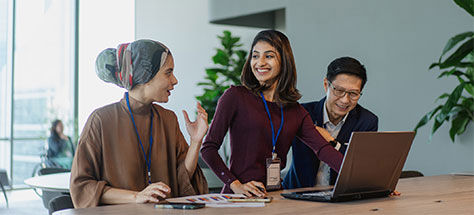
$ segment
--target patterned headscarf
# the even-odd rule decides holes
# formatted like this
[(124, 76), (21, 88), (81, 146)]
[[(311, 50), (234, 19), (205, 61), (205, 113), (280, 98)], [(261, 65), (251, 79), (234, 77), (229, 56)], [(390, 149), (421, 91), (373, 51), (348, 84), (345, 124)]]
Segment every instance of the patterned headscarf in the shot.
[(120, 44), (117, 49), (109, 48), (102, 51), (98, 56), (96, 60), (96, 72), (99, 78), (106, 82), (115, 84), (120, 87), (130, 90), (138, 84), (144, 84), (151, 80), (163, 65), (167, 57), (172, 54), (166, 46), (159, 42), (151, 40), (144, 39), (129, 43)]

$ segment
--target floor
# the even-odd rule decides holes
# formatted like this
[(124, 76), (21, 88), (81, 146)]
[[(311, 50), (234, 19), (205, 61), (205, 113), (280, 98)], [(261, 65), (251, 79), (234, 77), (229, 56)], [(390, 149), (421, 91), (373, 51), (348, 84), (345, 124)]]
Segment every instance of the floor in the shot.
[(7, 195), (9, 204), (9, 207), (7, 208), (5, 199), (0, 188), (0, 215), (33, 215), (31, 214), (40, 215), (48, 215), (48, 211), (43, 205), (41, 198), (31, 189), (26, 189), (11, 191), (7, 191)]

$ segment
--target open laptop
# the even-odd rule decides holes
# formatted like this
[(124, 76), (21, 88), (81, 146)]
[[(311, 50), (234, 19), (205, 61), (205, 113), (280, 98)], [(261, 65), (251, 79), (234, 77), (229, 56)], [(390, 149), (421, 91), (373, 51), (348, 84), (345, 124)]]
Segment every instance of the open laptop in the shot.
[(280, 194), (284, 197), (292, 199), (315, 201), (333, 202), (346, 201), (378, 197), (385, 197), (394, 191), (415, 135), (411, 130), (407, 132), (353, 132), (350, 139), (334, 188), (327, 190), (312, 190), (300, 192), (290, 192)]

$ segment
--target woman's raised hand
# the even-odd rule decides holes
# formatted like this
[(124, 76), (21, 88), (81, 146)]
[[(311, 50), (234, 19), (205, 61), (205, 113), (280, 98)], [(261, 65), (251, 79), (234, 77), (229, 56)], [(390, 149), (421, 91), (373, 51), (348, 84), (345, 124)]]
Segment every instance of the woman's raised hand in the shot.
[(183, 110), (184, 118), (185, 118), (186, 128), (191, 139), (191, 143), (196, 142), (197, 142), (201, 143), (203, 138), (206, 133), (208, 129), (208, 115), (204, 108), (203, 109), (199, 102), (197, 102), (197, 117), (195, 121), (191, 122), (188, 115), (186, 111)]
[(135, 202), (138, 203), (157, 203), (161, 200), (159, 198), (165, 199), (170, 192), (171, 190), (168, 185), (167, 185), (162, 182), (156, 182), (158, 183), (153, 183), (149, 185), (143, 190), (140, 192), (136, 193), (135, 198)]

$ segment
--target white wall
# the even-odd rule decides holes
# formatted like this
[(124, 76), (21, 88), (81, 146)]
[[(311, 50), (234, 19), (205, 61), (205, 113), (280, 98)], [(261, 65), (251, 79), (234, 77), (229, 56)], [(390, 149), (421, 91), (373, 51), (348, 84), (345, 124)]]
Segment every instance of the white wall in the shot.
[(177, 114), (181, 129), (187, 140), (189, 140), (181, 110), (185, 110), (190, 114), (191, 120), (195, 120), (196, 101), (195, 96), (202, 93), (201, 88), (196, 86), (197, 83), (204, 80), (205, 74), (205, 68), (214, 66), (211, 58), (215, 53), (215, 49), (221, 45), (216, 35), (221, 35), (223, 30), (230, 30), (234, 36), (241, 36), (241, 41), (245, 44), (244, 49), (248, 50), (253, 38), (259, 30), (254, 28), (222, 26), (208, 23), (208, 0), (180, 0), (176, 1), (154, 0), (136, 0), (135, 9), (136, 7), (136, 39), (141, 39), (145, 38), (157, 40), (168, 46), (173, 54), (175, 62), (175, 68), (174, 72), (178, 80), (178, 84), (172, 92), (168, 103), (162, 105), (166, 108), (173, 110)]

